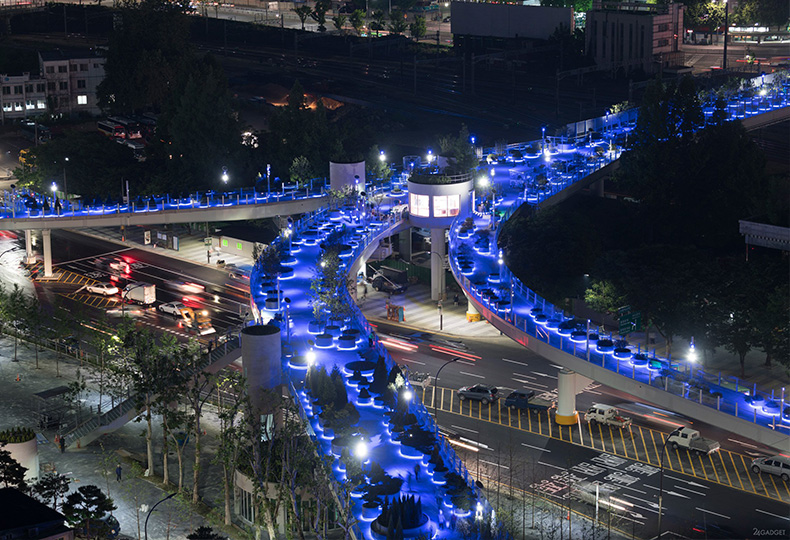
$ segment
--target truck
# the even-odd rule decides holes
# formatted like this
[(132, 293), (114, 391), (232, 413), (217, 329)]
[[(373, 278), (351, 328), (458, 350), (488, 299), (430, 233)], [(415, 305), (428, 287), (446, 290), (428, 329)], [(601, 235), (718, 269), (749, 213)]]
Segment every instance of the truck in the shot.
[(585, 420), (591, 424), (597, 422), (614, 427), (630, 427), (632, 420), (631, 418), (622, 416), (619, 410), (615, 407), (611, 405), (601, 404), (594, 404), (585, 414)]
[(673, 449), (684, 448), (698, 453), (707, 455), (720, 449), (720, 443), (711, 439), (705, 438), (700, 435), (699, 431), (688, 427), (683, 427), (671, 433), (667, 441), (672, 444)]
[(515, 390), (508, 395), (504, 402), (505, 406), (511, 409), (525, 410), (529, 411), (540, 412), (546, 411), (554, 407), (554, 403), (550, 401), (542, 399), (536, 396), (534, 391), (530, 390)]
[(206, 310), (201, 310), (197, 311), (188, 307), (184, 307), (180, 309), (182, 320), (182, 326), (190, 331), (202, 336), (217, 332), (210, 322), (209, 312)]
[(123, 288), (122, 297), (124, 301), (129, 301), (144, 305), (150, 305), (156, 302), (156, 288), (154, 284), (139, 282), (133, 282), (128, 284)]

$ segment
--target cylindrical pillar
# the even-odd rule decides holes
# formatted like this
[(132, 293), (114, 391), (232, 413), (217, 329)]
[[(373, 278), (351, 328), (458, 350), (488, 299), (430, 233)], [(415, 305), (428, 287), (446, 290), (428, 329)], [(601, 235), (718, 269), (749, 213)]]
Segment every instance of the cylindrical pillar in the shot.
[(465, 296), (467, 300), (467, 307), (466, 316), (468, 322), (478, 322), (482, 320), (481, 315), (471, 300), (466, 292), (464, 292)]
[(243, 372), (246, 379), (252, 407), (262, 415), (274, 415), (276, 422), (278, 415), (278, 405), (281, 392), (282, 374), (281, 347), (281, 329), (272, 325), (254, 325), (246, 327), (242, 330), (242, 362)]
[(47, 229), (42, 230), (42, 235), (43, 239), (42, 246), (44, 262), (44, 277), (48, 278), (52, 277), (52, 267), (51, 244), (51, 231)]
[(445, 251), (445, 228), (431, 228), (431, 299), (436, 301), (442, 298), (444, 293), (444, 279), (445, 271), (444, 267)]
[(399, 239), (399, 243), (398, 248), (400, 254), (400, 258), (408, 262), (411, 262), (412, 246), (411, 237), (412, 233), (412, 229), (408, 228), (407, 230), (401, 231), (398, 235)]
[(564, 368), (559, 372), (558, 379), (558, 392), (557, 411), (555, 415), (555, 422), (561, 425), (572, 425), (577, 423), (578, 419), (578, 414), (575, 408), (576, 387), (575, 382), (576, 373), (570, 370)]
[(33, 249), (33, 241), (32, 230), (25, 230), (25, 249), (26, 251), (25, 264), (30, 265), (35, 264), (35, 257)]

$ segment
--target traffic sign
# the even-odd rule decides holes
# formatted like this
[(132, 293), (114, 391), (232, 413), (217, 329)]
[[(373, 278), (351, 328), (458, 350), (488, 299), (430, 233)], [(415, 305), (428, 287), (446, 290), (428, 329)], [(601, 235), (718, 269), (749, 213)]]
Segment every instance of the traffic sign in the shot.
[(638, 331), (642, 331), (641, 312), (638, 311), (630, 312), (630, 306), (629, 311), (624, 314), (621, 314), (619, 321), (619, 333), (621, 336), (625, 336), (632, 332)]

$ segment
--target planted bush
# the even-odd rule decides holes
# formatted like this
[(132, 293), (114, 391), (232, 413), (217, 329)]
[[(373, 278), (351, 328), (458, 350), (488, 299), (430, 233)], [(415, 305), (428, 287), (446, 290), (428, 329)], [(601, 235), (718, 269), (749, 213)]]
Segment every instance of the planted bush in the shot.
[(14, 427), (0, 432), (0, 443), (12, 444), (15, 443), (21, 443), (29, 441), (35, 438), (35, 431), (31, 428)]

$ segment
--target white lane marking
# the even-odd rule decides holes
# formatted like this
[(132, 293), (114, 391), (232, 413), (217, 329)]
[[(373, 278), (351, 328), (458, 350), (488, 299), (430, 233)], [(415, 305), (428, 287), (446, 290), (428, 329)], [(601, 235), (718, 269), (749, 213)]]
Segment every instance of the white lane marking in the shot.
[(402, 361), (413, 363), (423, 365), (427, 365), (423, 362), (406, 358), (401, 358)]
[(731, 519), (731, 517), (708, 510), (697, 507), (695, 507), (695, 509), (700, 511), (706, 513), (712, 514), (722, 518)]
[(758, 449), (759, 448), (755, 445), (750, 444), (745, 442), (730, 438), (728, 438), (729, 441), (745, 446), (756, 449)]
[(755, 508), (756, 511), (767, 515), (790, 521), (790, 517), (786, 516), (777, 515), (770, 512), (768, 512), (758, 508)]
[(531, 445), (525, 443), (521, 443), (523, 446), (538, 450), (542, 452), (552, 453), (551, 452), (551, 451), (547, 449)]
[(503, 361), (528, 367), (528, 364), (526, 363), (508, 359), (504, 358), (502, 358)]
[(551, 467), (564, 471), (568, 470), (564, 467), (558, 466), (552, 464), (541, 462), (543, 461), (538, 461), (538, 465), (539, 464), (549, 467)]
[(517, 379), (513, 379), (517, 382), (522, 383), (525, 387), (529, 387), (526, 385), (538, 386), (536, 387), (541, 387), (541, 390), (549, 387), (548, 386), (539, 383), (535, 383), (530, 381), (526, 381)]
[(707, 489), (710, 489), (710, 487), (687, 480), (669, 475), (665, 475), (666, 478), (669, 478), (678, 481), (684, 482), (690, 485)]
[(470, 366), (474, 366), (475, 364), (476, 363), (464, 361), (460, 360), (458, 360), (457, 363), (462, 364), (468, 365)]
[(602, 393), (600, 392), (595, 391), (591, 390), (584, 390), (585, 392), (592, 393), (598, 395), (602, 395)]
[(553, 367), (560, 370), (564, 369), (563, 366), (556, 365), (552, 364), (552, 368)]
[(451, 425), (451, 427), (475, 433), (477, 433), (479, 432), (473, 429), (455, 425)]
[(549, 375), (539, 372), (533, 371), (531, 372), (539, 376), (548, 377)]
[(488, 461), (484, 460), (480, 460), (481, 463), (484, 463), (488, 464), (502, 468), (507, 469), (509, 469), (509, 467), (503, 465)]
[(486, 377), (481, 375), (480, 375), (462, 371), (458, 372), (461, 374), (463, 374), (469, 376), (475, 377), (483, 379)]
[(680, 486), (675, 486), (677, 490), (678, 489), (679, 489), (687, 491), (701, 496), (705, 496), (707, 495), (706, 493), (692, 490), (691, 489)]
[(627, 489), (640, 493), (647, 495), (647, 492), (628, 486), (622, 486), (626, 489)]
[(513, 375), (515, 376), (527, 378), (532, 379), (536, 379), (536, 377), (529, 375), (518, 373), (514, 372)]

